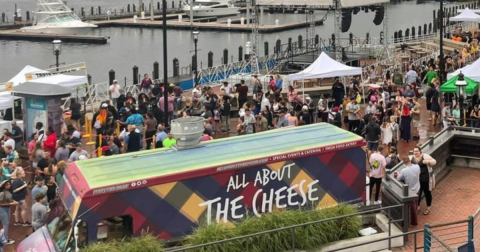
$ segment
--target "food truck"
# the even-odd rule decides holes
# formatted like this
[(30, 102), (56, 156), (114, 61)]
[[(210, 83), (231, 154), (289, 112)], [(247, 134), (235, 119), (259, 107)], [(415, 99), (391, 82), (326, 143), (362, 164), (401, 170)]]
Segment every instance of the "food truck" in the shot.
[(59, 196), (52, 202), (47, 225), (38, 230), (19, 244), (17, 251), (76, 251), (87, 243), (140, 235), (144, 231), (151, 232), (163, 241), (171, 241), (192, 233), (195, 228), (202, 224), (216, 222), (233, 225), (247, 216), (257, 216), (277, 209), (300, 208), (323, 208), (341, 203), (360, 203), (365, 192), (366, 156), (364, 149), (365, 142), (361, 137), (329, 124), (320, 123), (311, 125), (273, 130), (259, 133), (204, 142), (194, 148), (180, 149), (158, 149), (79, 161), (70, 164), (59, 186)]

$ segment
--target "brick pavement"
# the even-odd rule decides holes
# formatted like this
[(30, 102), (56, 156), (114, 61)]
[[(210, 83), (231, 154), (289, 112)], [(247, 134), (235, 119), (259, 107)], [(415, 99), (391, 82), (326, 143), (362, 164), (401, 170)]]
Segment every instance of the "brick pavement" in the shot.
[[(418, 216), (418, 227), (410, 227), (410, 231), (418, 230), (423, 228), (425, 224), (434, 224), (458, 221), (467, 219), (471, 214), (473, 217), (480, 206), (480, 194), (477, 192), (480, 187), (480, 170), (474, 169), (455, 167), (437, 186), (433, 191), (432, 212), (428, 215), (422, 215), (425, 208), (425, 201), (423, 200), (421, 205), (422, 209)], [(433, 230), (435, 234), (446, 240), (447, 244), (452, 244), (466, 241), (466, 224), (459, 224), (440, 228)], [(405, 247), (393, 249), (393, 251), (414, 251), (414, 240), (412, 235)], [(417, 246), (423, 246), (423, 234), (417, 235)]]

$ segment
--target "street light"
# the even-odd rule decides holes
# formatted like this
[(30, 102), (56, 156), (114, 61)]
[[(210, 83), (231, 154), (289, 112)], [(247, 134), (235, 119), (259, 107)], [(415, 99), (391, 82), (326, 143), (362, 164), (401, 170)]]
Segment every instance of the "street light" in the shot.
[(444, 10), (443, 6), (444, 0), (440, 0), (440, 9), (438, 14), (440, 29), (440, 42), (439, 40), (440, 53), (439, 58), (440, 56), (439, 62), (440, 60), (439, 73), (440, 71), (439, 77), (440, 83), (443, 83), (445, 75), (445, 67), (443, 47), (444, 41), (444, 15)]
[(464, 101), (466, 94), (466, 87), (468, 84), (465, 80), (462, 72), (460, 72), (458, 76), (458, 78), (456, 82), (455, 81), (455, 85), (457, 88), (457, 94), (458, 100), (460, 107), (460, 112), (461, 118), (463, 115), (464, 126), (466, 123), (466, 117), (465, 112), (463, 107), (464, 105)]
[(53, 53), (56, 57), (56, 70), (58, 73), (59, 69), (59, 56), (61, 53), (62, 52), (61, 47), (62, 41), (58, 39), (55, 39), (53, 42)]
[(195, 28), (192, 32), (193, 37), (194, 41), (194, 45), (195, 55), (194, 54), (195, 60), (195, 64), (194, 68), (195, 74), (195, 85), (199, 84), (198, 83), (198, 66), (197, 51), (197, 47), (199, 32), (197, 28)]

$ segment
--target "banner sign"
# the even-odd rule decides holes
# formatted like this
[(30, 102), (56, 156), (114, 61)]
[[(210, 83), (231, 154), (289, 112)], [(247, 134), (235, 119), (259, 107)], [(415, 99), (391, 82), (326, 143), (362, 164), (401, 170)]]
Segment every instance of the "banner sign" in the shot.
[(73, 68), (60, 71), (56, 72), (35, 73), (29, 73), (25, 74), (26, 80), (29, 81), (33, 80), (34, 79), (45, 77), (53, 76), (61, 74), (70, 73), (79, 71), (86, 70), (86, 66), (80, 66), (82, 67)]

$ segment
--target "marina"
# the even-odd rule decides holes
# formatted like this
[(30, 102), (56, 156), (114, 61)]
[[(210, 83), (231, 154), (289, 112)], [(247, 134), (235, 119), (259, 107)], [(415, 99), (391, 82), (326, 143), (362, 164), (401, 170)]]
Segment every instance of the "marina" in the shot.
[[(243, 18), (228, 21), (211, 21), (207, 19), (205, 20), (194, 20), (193, 27), (188, 20), (184, 21), (179, 21), (167, 20), (167, 29), (184, 30), (191, 30), (192, 28), (196, 28), (200, 30), (215, 31), (250, 32), (252, 28), (244, 22), (244, 24), (240, 23), (245, 21)], [(163, 26), (162, 22), (156, 20), (160, 17), (156, 17), (154, 21), (148, 20), (135, 20), (134, 18), (124, 19), (120, 19), (104, 21), (93, 22), (100, 27), (121, 27), (162, 28)], [(274, 33), (294, 29), (305, 28), (310, 26), (311, 22), (296, 22), (294, 23), (289, 23), (274, 25), (261, 25), (257, 28), (260, 33)], [(323, 20), (315, 21), (315, 25), (323, 25)], [(186, 15), (184, 14), (178, 14), (177, 16)]]

